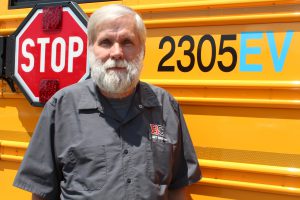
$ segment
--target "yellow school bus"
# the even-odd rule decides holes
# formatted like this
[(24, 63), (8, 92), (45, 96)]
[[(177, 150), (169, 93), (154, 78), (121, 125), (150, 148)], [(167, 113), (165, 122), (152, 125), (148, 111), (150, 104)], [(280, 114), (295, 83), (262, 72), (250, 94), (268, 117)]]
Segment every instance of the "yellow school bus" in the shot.
[[(162, 87), (169, 91), (181, 104), (203, 173), (203, 179), (196, 184), (188, 187), (187, 199), (212, 200), (236, 199), (241, 200), (300, 200), (300, 1), (294, 0), (151, 0), (144, 1), (136, 0), (111, 1), (80, 0), (78, 4), (88, 16), (100, 6), (115, 3), (123, 4), (131, 7), (141, 14), (147, 28), (146, 57), (142, 74), (142, 80)], [(13, 187), (12, 183), (31, 137), (42, 108), (32, 106), (26, 99), (20, 89), (5, 76), (2, 63), (0, 85), (0, 199), (7, 200), (31, 199), (31, 194)], [(0, 37), (7, 37), (15, 31), (37, 1), (29, 0), (0, 0)], [(16, 91), (12, 91), (13, 85)]]

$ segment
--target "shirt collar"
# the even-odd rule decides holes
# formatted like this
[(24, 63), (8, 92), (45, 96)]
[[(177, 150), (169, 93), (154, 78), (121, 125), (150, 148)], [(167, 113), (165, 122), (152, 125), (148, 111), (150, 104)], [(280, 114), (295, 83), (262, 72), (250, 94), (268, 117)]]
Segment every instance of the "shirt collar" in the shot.
[(99, 91), (96, 85), (92, 80), (93, 79), (91, 79), (87, 80), (86, 88), (85, 86), (81, 92), (81, 96), (79, 101), (78, 108), (79, 110), (84, 109), (96, 109), (102, 107), (100, 102), (99, 99)]
[[(87, 82), (86, 87), (82, 88), (84, 89), (81, 94), (81, 97), (79, 101), (78, 108), (79, 110), (86, 109), (97, 109), (101, 110), (103, 109), (101, 101), (101, 96), (102, 96), (97, 86), (92, 80), (93, 79), (88, 79)], [(138, 94), (140, 101), (141, 104), (146, 107), (153, 107), (160, 106), (160, 104), (157, 98), (157, 96), (152, 89), (149, 84), (140, 81), (137, 86), (137, 90), (136, 91)], [(140, 103), (135, 101), (134, 103), (135, 103), (139, 104)]]
[(140, 81), (138, 85), (138, 89), (140, 96), (141, 104), (146, 107), (152, 107), (161, 106), (161, 105), (158, 100), (156, 95), (153, 90), (150, 86), (149, 84)]

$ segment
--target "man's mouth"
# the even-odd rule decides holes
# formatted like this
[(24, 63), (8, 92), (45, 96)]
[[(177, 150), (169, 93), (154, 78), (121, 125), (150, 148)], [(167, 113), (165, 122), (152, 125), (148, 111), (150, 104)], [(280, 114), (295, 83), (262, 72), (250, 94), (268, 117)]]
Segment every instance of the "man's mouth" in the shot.
[(123, 72), (121, 71), (126, 71), (128, 70), (124, 67), (111, 67), (113, 68), (108, 68), (107, 71), (118, 71)]

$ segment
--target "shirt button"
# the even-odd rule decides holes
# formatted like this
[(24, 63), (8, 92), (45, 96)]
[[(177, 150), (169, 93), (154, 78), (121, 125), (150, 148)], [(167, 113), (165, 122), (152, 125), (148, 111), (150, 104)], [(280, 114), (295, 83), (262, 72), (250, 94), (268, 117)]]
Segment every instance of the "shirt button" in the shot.
[(126, 154), (128, 154), (128, 150), (126, 148), (123, 153)]
[(138, 106), (141, 110), (143, 107), (143, 105), (139, 104)]
[(131, 179), (127, 179), (127, 183), (131, 183)]

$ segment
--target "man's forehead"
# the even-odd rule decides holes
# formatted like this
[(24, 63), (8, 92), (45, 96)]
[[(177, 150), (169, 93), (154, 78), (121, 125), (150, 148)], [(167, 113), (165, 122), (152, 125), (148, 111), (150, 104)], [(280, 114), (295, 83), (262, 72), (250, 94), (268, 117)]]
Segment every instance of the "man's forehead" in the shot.
[(98, 33), (103, 32), (113, 32), (122, 31), (135, 32), (136, 30), (136, 23), (133, 16), (131, 15), (125, 15), (114, 19), (106, 20), (97, 26)]
[(98, 33), (98, 37), (113, 37), (124, 38), (128, 38), (126, 37), (132, 38), (136, 37), (136, 35), (134, 31), (131, 31), (127, 29), (121, 28), (117, 29), (106, 29), (102, 30)]

